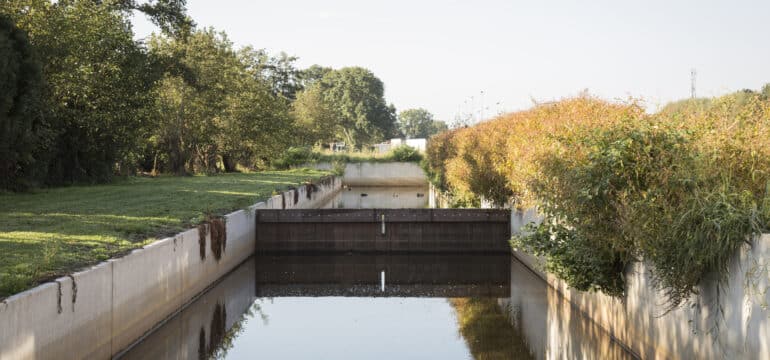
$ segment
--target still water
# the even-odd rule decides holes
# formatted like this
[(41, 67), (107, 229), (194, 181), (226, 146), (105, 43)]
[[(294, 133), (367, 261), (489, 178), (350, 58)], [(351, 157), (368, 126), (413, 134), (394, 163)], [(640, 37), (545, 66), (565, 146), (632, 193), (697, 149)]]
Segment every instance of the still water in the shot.
[[(252, 359), (549, 359), (553, 358), (600, 359), (624, 359), (632, 357), (603, 331), (563, 300), (541, 279), (513, 257), (506, 255), (382, 255), (348, 254), (344, 255), (308, 255), (254, 256), (223, 278), (213, 287), (123, 355), (123, 359)], [(340, 193), (326, 207), (425, 207), (427, 189), (373, 189), (359, 188)]]

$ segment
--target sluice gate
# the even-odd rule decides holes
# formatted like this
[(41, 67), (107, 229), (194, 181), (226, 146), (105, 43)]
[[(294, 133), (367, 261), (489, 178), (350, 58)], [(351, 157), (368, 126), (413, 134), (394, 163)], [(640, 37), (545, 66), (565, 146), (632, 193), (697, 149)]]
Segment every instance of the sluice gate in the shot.
[(511, 234), (510, 211), (501, 209), (290, 209), (286, 210), (257, 210), (255, 215), (256, 227), (256, 253), (307, 253), (320, 252), (343, 253), (349, 252), (378, 253), (400, 252), (409, 253), (510, 253), (509, 241)]

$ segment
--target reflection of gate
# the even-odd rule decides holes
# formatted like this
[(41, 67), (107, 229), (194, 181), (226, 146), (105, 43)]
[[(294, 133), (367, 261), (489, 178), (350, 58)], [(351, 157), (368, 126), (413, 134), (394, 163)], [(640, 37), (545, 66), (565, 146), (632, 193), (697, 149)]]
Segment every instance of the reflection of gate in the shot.
[(256, 210), (256, 249), (257, 253), (278, 252), (399, 252), (444, 253), (488, 252), (510, 253), (510, 211), (493, 209), (332, 209), (292, 210)]
[(437, 297), (510, 297), (511, 256), (507, 254), (409, 254), (361, 254), (355, 255), (325, 254), (321, 255), (261, 255), (256, 257), (256, 292), (259, 297), (306, 296)]

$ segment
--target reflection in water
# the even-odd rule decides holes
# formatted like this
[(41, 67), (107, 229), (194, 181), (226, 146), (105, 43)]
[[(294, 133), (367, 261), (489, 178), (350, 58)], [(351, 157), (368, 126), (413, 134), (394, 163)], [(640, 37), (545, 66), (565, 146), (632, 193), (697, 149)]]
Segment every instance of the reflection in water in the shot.
[[(623, 359), (632, 357), (600, 328), (577, 311), (544, 282), (517, 260), (507, 255), (294, 255), (252, 257), (125, 354), (128, 359), (260, 358), (301, 359), (402, 359), (407, 358), (476, 359)], [(428, 206), (427, 188), (353, 188), (344, 190), (325, 206), (332, 208), (421, 208)]]
[(224, 277), (213, 287), (156, 330), (145, 339), (137, 344), (121, 357), (127, 359), (179, 359), (226, 358), (233, 345), (233, 341), (240, 336), (247, 321), (254, 317), (254, 275), (255, 263), (254, 258), (250, 258), (229, 274)]
[(217, 303), (215, 306), (211, 322), (208, 346), (206, 344), (206, 334), (205, 330), (202, 326), (200, 332), (198, 355), (201, 360), (217, 356), (213, 356), (218, 353), (226, 353), (230, 347), (228, 343), (225, 342), (226, 324), (227, 313), (225, 308), (221, 304)]
[(247, 358), (299, 358), (332, 359), (357, 358), (525, 359), (589, 358), (620, 359), (631, 357), (597, 326), (577, 312), (542, 281), (518, 261), (508, 256), (476, 255), (472, 256), (422, 255), (415, 256), (359, 255), (329, 256), (262, 256), (249, 259), (212, 288), (124, 355), (128, 359)]
[(508, 310), (508, 317), (513, 325), (521, 334), (535, 358), (540, 359), (630, 359), (635, 357), (616, 342), (600, 327), (577, 310), (541, 279), (520, 262), (514, 259), (510, 263), (511, 283), (511, 294), (506, 298), (498, 299), (501, 308)]
[(534, 359), (532, 351), (528, 346), (521, 331), (512, 324), (495, 299), (487, 298), (457, 298), (449, 300), (457, 313), (460, 334), (464, 337), (470, 351), (475, 359)]
[(256, 263), (256, 293), (258, 297), (280, 297), (293, 296), (312, 297), (329, 296), (362, 297), (507, 297), (510, 292), (510, 255), (431, 255), (427, 254), (413, 255), (382, 255), (360, 254), (356, 255), (302, 255), (258, 256)]

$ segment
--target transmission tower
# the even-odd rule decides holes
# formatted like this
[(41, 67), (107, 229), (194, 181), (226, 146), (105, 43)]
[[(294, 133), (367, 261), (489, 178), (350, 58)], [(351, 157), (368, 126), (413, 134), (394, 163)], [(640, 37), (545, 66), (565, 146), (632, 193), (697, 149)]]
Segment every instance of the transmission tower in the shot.
[(695, 68), (691, 69), (691, 98), (694, 99), (696, 98), (696, 77), (697, 73)]

